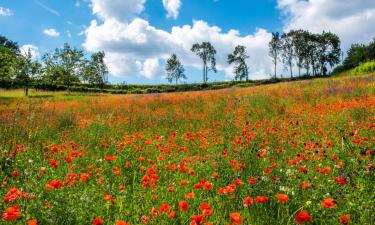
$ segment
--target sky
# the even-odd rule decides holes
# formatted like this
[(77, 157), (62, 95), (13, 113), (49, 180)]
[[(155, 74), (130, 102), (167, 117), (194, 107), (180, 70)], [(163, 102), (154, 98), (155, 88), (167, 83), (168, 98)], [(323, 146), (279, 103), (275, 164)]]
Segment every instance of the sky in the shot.
[[(83, 50), (89, 55), (98, 51), (105, 51), (106, 55), (105, 61), (109, 68), (109, 79), (111, 83), (148, 84), (166, 83), (165, 74), (165, 62), (172, 53), (176, 54), (185, 67), (187, 78), (186, 83), (202, 82), (201, 60), (190, 51), (192, 44), (209, 40), (217, 50), (217, 74), (209, 73), (209, 81), (233, 80), (233, 67), (227, 64), (226, 56), (233, 51), (236, 45), (243, 45), (247, 48), (250, 79), (268, 79), (273, 72), (272, 60), (268, 55), (268, 44), (272, 32), (287, 32), (293, 29), (305, 29), (318, 34), (324, 30), (338, 34), (342, 42), (342, 48), (345, 52), (352, 43), (369, 43), (375, 36), (375, 0), (369, 0), (0, 0), (0, 34), (18, 43), (23, 50), (31, 49), (36, 59), (40, 59), (42, 55), (68, 43), (75, 47)], [(277, 73), (289, 74), (280, 64)]]

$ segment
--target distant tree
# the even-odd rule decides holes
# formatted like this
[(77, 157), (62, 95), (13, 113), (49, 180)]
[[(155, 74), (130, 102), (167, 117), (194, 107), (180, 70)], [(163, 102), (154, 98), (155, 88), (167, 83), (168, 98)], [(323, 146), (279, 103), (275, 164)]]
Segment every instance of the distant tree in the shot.
[(183, 66), (175, 54), (172, 54), (170, 58), (167, 60), (166, 65), (167, 80), (168, 80), (171, 84), (174, 80), (177, 85), (180, 79), (187, 79), (186, 75), (184, 73), (184, 68)]
[(99, 51), (101, 52), (94, 53), (91, 57), (91, 62), (90, 62), (93, 69), (93, 73), (91, 75), (91, 82), (97, 85), (102, 89), (104, 88), (104, 87), (108, 82), (108, 68), (104, 61), (105, 55), (104, 51)]
[(296, 66), (298, 67), (298, 75), (300, 78), (301, 74), (301, 69), (302, 69), (304, 65), (304, 61), (306, 60), (307, 56), (307, 49), (306, 47), (307, 37), (308, 32), (303, 30), (293, 30), (288, 33), (292, 36), (293, 40), (293, 46), (295, 57)]
[(26, 53), (20, 55), (18, 59), (17, 69), (15, 78), (16, 82), (22, 86), (24, 90), (26, 96), (28, 96), (28, 91), (34, 80), (40, 72), (41, 68), (41, 66), (38, 62), (33, 60), (33, 57), (31, 53), (31, 52), (30, 48)]
[[(192, 46), (191, 51), (195, 53), (202, 59), (203, 63), (203, 82), (207, 83), (208, 77), (208, 73), (210, 69), (216, 73), (217, 72), (216, 67), (216, 61), (215, 57), (216, 51), (214, 47), (212, 46), (210, 42), (204, 42), (200, 44), (198, 43), (197, 43)], [(210, 63), (211, 65), (208, 64)]]
[(12, 52), (16, 54), (20, 54), (20, 50), (18, 45), (17, 43), (10, 40), (5, 37), (0, 35), (0, 46), (4, 47), (8, 49)]
[(318, 63), (318, 50), (319, 44), (318, 39), (318, 35), (308, 32), (306, 35), (306, 55), (305, 64), (307, 75), (311, 74), (309, 73), (310, 67), (312, 70), (312, 75), (315, 76), (317, 71)]
[(281, 38), (279, 33), (277, 32), (273, 32), (271, 41), (269, 43), (269, 56), (271, 57), (274, 64), (274, 76), (276, 79), (277, 75), (277, 63), (279, 59), (282, 45), (281, 44)]
[(0, 46), (0, 81), (9, 81), (15, 74), (16, 69), (17, 59), (18, 56), (10, 49), (3, 46)]
[(375, 61), (375, 38), (369, 43), (368, 48), (368, 60), (371, 61)]
[(322, 34), (317, 36), (318, 45), (317, 49), (320, 73), (322, 75), (326, 75), (327, 70), (326, 65), (327, 64), (332, 67), (340, 62), (341, 49), (340, 46), (340, 40), (338, 36), (337, 35), (330, 32), (323, 32)]
[(286, 68), (287, 67), (289, 69), (291, 78), (293, 78), (293, 62), (295, 55), (293, 38), (293, 34), (291, 33), (286, 33), (288, 34), (283, 34), (281, 37), (281, 54), (282, 60)]
[(10, 40), (5, 37), (0, 35), (0, 81), (4, 81), (9, 80), (15, 75), (17, 62), (17, 58), (20, 52), (19, 48), (17, 43)]
[(60, 49), (60, 48), (55, 49), (55, 52), (51, 54), (49, 53), (45, 54), (42, 59), (44, 63), (45, 67), (45, 78), (48, 82), (55, 83), (62, 83), (68, 86), (71, 86), (73, 82), (79, 82), (83, 67), (82, 66), (82, 62), (84, 54), (83, 51), (73, 48), (68, 44), (64, 44), (64, 47)]
[(235, 64), (234, 69), (235, 76), (235, 80), (240, 80), (244, 79), (247, 81), (249, 80), (248, 71), (248, 67), (246, 63), (246, 59), (250, 58), (249, 57), (246, 52), (246, 47), (241, 45), (237, 45), (239, 46), (236, 46), (234, 51), (233, 53), (228, 55), (227, 60), (229, 64)]
[(368, 50), (366, 45), (362, 44), (352, 44), (347, 53), (347, 56), (343, 63), (346, 69), (350, 69), (354, 68), (359, 65), (367, 61), (368, 57)]

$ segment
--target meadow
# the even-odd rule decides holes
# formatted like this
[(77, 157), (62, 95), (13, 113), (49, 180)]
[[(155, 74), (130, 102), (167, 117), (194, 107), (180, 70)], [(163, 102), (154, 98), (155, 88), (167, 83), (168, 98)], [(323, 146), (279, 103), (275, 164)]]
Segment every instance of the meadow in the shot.
[(152, 224), (186, 224), (195, 225), (250, 224), (254, 225), (299, 224), (350, 224), (369, 225), (375, 223), (375, 176), (374, 172), (375, 138), (375, 74), (318, 79), (243, 88), (232, 88), (220, 90), (164, 94), (130, 95), (87, 94), (60, 92), (30, 92), (30, 97), (22, 97), (22, 91), (0, 91), (0, 198), (1, 224), (115, 224), (119, 225)]

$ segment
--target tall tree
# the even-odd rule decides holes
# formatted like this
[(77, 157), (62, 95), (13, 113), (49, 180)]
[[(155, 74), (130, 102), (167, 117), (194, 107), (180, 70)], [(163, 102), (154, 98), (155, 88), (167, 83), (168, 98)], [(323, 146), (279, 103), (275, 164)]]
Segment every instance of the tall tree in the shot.
[(320, 73), (322, 75), (326, 75), (327, 71), (326, 64), (327, 64), (331, 67), (332, 67), (340, 62), (340, 53), (341, 55), (340, 41), (339, 37), (337, 35), (330, 32), (323, 32), (322, 34), (317, 36), (318, 45), (317, 49)]
[(171, 84), (174, 80), (177, 86), (179, 80), (182, 79), (187, 79), (186, 75), (184, 73), (184, 68), (183, 66), (175, 54), (172, 54), (170, 58), (167, 60), (166, 65), (167, 80), (168, 80)]
[(99, 51), (101, 52), (94, 53), (91, 57), (91, 63), (94, 69), (93, 74), (92, 73), (94, 83), (98, 85), (102, 90), (104, 87), (108, 82), (108, 68), (104, 61), (105, 55), (104, 51)]
[(292, 35), (293, 41), (293, 47), (296, 60), (296, 65), (298, 68), (298, 75), (300, 78), (301, 74), (301, 69), (302, 69), (304, 65), (304, 61), (306, 60), (307, 56), (307, 46), (306, 48), (307, 36), (308, 32), (303, 30), (295, 30), (297, 31), (292, 30), (291, 32), (290, 30), (290, 35)]
[(30, 48), (27, 53), (26, 51), (25, 53), (20, 55), (18, 59), (17, 70), (15, 78), (16, 82), (22, 86), (24, 90), (26, 96), (28, 96), (29, 89), (37, 75), (40, 73), (41, 66), (38, 62), (33, 60), (33, 57), (31, 53), (31, 52)]
[(10, 40), (5, 37), (0, 35), (0, 81), (5, 81), (9, 80), (14, 76), (16, 71), (17, 59), (19, 55), (20, 51), (17, 43)]
[(250, 58), (249, 57), (246, 52), (246, 47), (241, 45), (239, 45), (235, 47), (235, 49), (233, 53), (228, 55), (227, 60), (229, 64), (235, 64), (234, 69), (235, 76), (235, 80), (239, 80), (246, 79), (247, 82), (249, 80), (248, 71), (248, 67), (246, 63), (246, 59)]
[(282, 60), (285, 66), (289, 68), (291, 78), (293, 78), (293, 62), (295, 54), (294, 47), (293, 38), (293, 34), (291, 33), (286, 33), (288, 34), (283, 34), (281, 37), (281, 54)]
[(73, 82), (80, 82), (79, 77), (82, 72), (80, 71), (83, 69), (82, 64), (83, 57), (84, 55), (83, 51), (73, 48), (68, 44), (64, 44), (64, 48), (57, 48), (53, 54), (48, 53), (43, 56), (43, 60), (45, 65), (46, 78), (49, 82), (53, 82), (62, 83), (68, 86), (71, 86)]
[(197, 43), (192, 46), (191, 51), (195, 53), (202, 59), (203, 63), (203, 82), (206, 83), (208, 79), (208, 74), (209, 70), (211, 70), (216, 73), (217, 72), (216, 67), (216, 61), (215, 57), (216, 51), (214, 47), (212, 46), (210, 42), (204, 42), (200, 44), (198, 43)]
[(281, 47), (281, 38), (279, 33), (278, 32), (274, 32), (273, 31), (271, 40), (269, 43), (269, 56), (271, 57), (274, 64), (274, 76), (276, 79), (277, 75), (277, 63), (279, 59), (280, 55)]

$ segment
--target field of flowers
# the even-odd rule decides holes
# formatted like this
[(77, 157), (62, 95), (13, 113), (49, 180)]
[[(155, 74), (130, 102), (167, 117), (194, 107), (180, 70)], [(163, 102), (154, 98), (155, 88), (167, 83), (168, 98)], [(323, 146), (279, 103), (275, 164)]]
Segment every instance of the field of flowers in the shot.
[(298, 224), (353, 224), (366, 225), (375, 224), (375, 171), (374, 167), (375, 141), (375, 74), (362, 76), (320, 79), (247, 88), (215, 91), (152, 95), (100, 96), (82, 96), (72, 93), (30, 98), (6, 97), (7, 93), (3, 92), (0, 98), (0, 198), (1, 224), (115, 224), (119, 225), (156, 224), (218, 225), (237, 224), (255, 225)]

